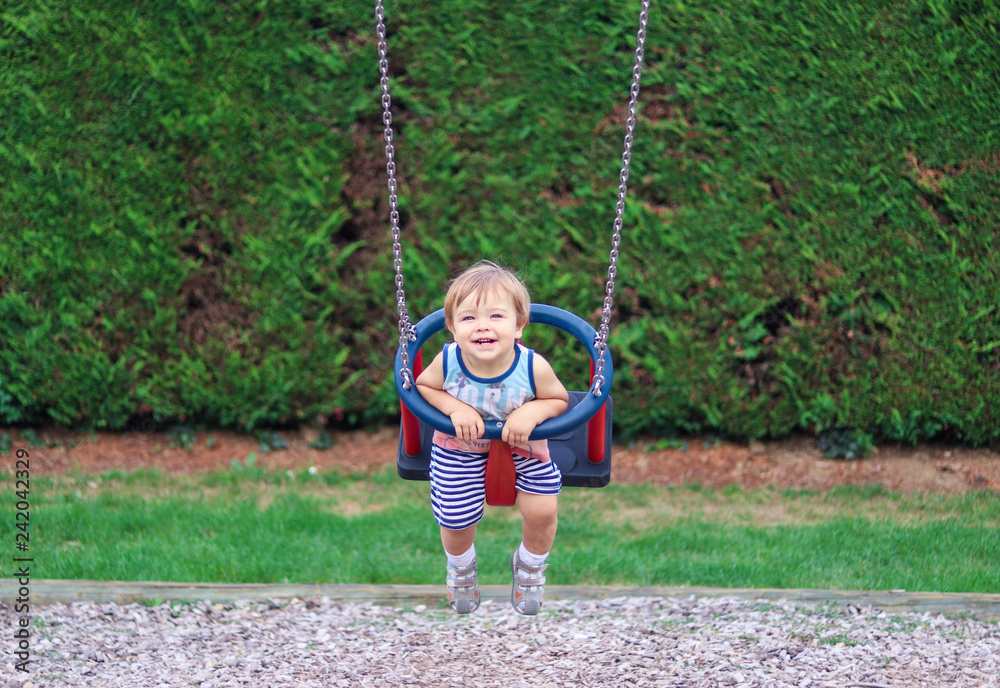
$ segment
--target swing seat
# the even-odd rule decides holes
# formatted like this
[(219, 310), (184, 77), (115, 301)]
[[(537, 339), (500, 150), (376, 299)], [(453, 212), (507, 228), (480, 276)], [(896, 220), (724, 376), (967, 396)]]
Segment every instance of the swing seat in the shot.
[[(564, 486), (603, 487), (610, 482), (613, 401), (610, 392), (613, 376), (613, 367), (609, 356), (604, 368), (605, 383), (599, 391), (569, 392), (569, 408), (561, 415), (541, 423), (531, 434), (530, 439), (548, 439), (550, 454), (562, 473)], [(401, 373), (403, 366), (402, 350), (398, 350), (395, 363), (396, 385), (401, 401), (402, 418), (396, 468), (401, 478), (412, 480), (429, 480), (430, 450), (434, 428), (449, 433), (454, 430), (450, 419), (427, 402), (418, 392), (415, 384), (406, 389)], [(587, 348), (591, 357), (591, 372), (593, 376), (598, 353), (594, 344), (596, 330), (578, 316), (553, 306), (531, 304), (530, 321), (557, 327), (572, 335)], [(421, 347), (428, 338), (445, 327), (443, 308), (417, 322), (412, 347), (415, 351), (412, 378), (419, 376), (421, 364)], [(483, 438), (497, 440), (501, 437), (503, 421), (487, 423)], [(501, 505), (508, 502), (497, 500), (496, 483), (487, 480), (487, 503)]]
[[(609, 484), (611, 475), (612, 413), (614, 400), (608, 398), (604, 420), (605, 438), (603, 460), (596, 463), (589, 460), (588, 421), (560, 435), (548, 438), (550, 455), (562, 474), (564, 486), (599, 488)], [(413, 456), (406, 453), (404, 431), (401, 429), (397, 460), (397, 471), (400, 477), (407, 480), (428, 481), (429, 475), (430, 453), (434, 428), (418, 418), (420, 438), (419, 452)], [(569, 410), (577, 406), (590, 392), (570, 391)]]

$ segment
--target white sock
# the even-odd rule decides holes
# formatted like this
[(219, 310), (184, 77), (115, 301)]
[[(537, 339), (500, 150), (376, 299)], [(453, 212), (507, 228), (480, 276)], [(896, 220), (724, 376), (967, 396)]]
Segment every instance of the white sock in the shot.
[(459, 555), (453, 555), (447, 552), (446, 553), (448, 565), (454, 568), (465, 568), (472, 565), (476, 559), (476, 552), (474, 543), (467, 552)]
[[(544, 564), (548, 556), (548, 552), (540, 555), (534, 554), (527, 550), (522, 541), (518, 551), (518, 560), (528, 566), (536, 568)], [(529, 577), (529, 574), (519, 569), (518, 573), (520, 577), (525, 578)]]

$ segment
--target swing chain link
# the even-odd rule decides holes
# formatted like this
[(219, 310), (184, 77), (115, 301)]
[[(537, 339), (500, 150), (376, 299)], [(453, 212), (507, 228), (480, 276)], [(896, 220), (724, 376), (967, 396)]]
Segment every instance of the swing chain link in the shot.
[(399, 346), (401, 351), (402, 369), (398, 371), (403, 381), (403, 388), (409, 390), (414, 382), (409, 363), (408, 342), (416, 340), (416, 330), (410, 320), (406, 303), (402, 270), (402, 253), (399, 220), (394, 141), (392, 125), (391, 100), (389, 89), (389, 67), (388, 63), (385, 18), (382, 0), (376, 0), (376, 32), (378, 44), (381, 96), (383, 116), (387, 181), (390, 211), (389, 216), (393, 242), (393, 248), (399, 336)]
[(625, 207), (634, 130), (636, 125), (638, 100), (639, 95), (650, 0), (642, 0), (632, 80), (624, 140), (624, 149), (620, 174), (611, 248), (601, 323), (595, 339), (595, 347), (598, 353), (591, 389), (594, 396), (600, 396), (605, 383), (604, 370), (613, 304), (613, 297)]
[[(416, 330), (410, 320), (406, 304), (402, 267), (396, 172), (393, 137), (385, 20), (382, 0), (375, 0), (376, 11), (379, 64), (383, 114), (386, 165), (390, 212), (389, 217), (392, 232), (400, 350), (403, 367), (399, 372), (405, 389), (410, 389), (413, 383), (407, 348), (409, 341), (416, 341)], [(642, 0), (632, 81), (618, 190), (618, 196), (601, 323), (595, 339), (595, 347), (598, 353), (591, 390), (597, 397), (601, 395), (605, 379), (603, 374), (613, 306), (613, 297), (625, 207), (634, 130), (636, 125), (638, 101), (650, 0)]]

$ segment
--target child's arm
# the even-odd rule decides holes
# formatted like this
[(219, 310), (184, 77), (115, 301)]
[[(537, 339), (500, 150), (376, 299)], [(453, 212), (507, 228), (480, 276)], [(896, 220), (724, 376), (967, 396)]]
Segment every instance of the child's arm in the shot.
[(443, 353), (439, 353), (428, 367), (424, 369), (417, 378), (416, 383), (418, 391), (425, 400), (450, 418), (454, 426), (456, 437), (465, 441), (469, 441), (480, 438), (485, 430), (485, 424), (479, 412), (471, 406), (459, 400), (443, 390), (444, 379), (443, 358)]
[(569, 397), (568, 392), (555, 374), (550, 364), (536, 353), (534, 358), (535, 399), (524, 404), (510, 413), (507, 418), (502, 433), (502, 439), (512, 445), (523, 446), (527, 444), (529, 436), (536, 426), (546, 420), (561, 415), (567, 410)]

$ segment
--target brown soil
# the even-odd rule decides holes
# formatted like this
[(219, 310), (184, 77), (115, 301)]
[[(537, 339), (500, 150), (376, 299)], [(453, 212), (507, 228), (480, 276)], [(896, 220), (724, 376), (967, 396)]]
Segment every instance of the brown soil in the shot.
[[(927, 445), (912, 447), (881, 446), (859, 461), (824, 459), (814, 440), (806, 437), (777, 442), (754, 442), (749, 446), (727, 442), (713, 444), (701, 439), (690, 439), (685, 449), (648, 449), (656, 440), (615, 447), (612, 459), (612, 482), (666, 485), (698, 484), (716, 487), (734, 484), (751, 488), (772, 485), (779, 488), (826, 489), (839, 485), (877, 485), (893, 491), (959, 492), (978, 488), (1000, 492), (1000, 453), (994, 450)], [(156, 469), (167, 472), (193, 472), (229, 469), (233, 459), (243, 461), (256, 453), (256, 466), (272, 470), (303, 470), (314, 466), (318, 471), (365, 472), (394, 464), (398, 439), (396, 431), (334, 433), (335, 445), (326, 451), (308, 447), (320, 432), (312, 429), (278, 433), (288, 441), (289, 448), (264, 453), (255, 437), (224, 431), (199, 432), (191, 448), (172, 446), (168, 434), (145, 432), (74, 434), (60, 428), (38, 430), (34, 447), (14, 429), (1, 429), (13, 438), (13, 448), (29, 451), (32, 470), (39, 474), (67, 472), (98, 473), (113, 470)], [(6, 462), (13, 468), (14, 454), (10, 453)]]

